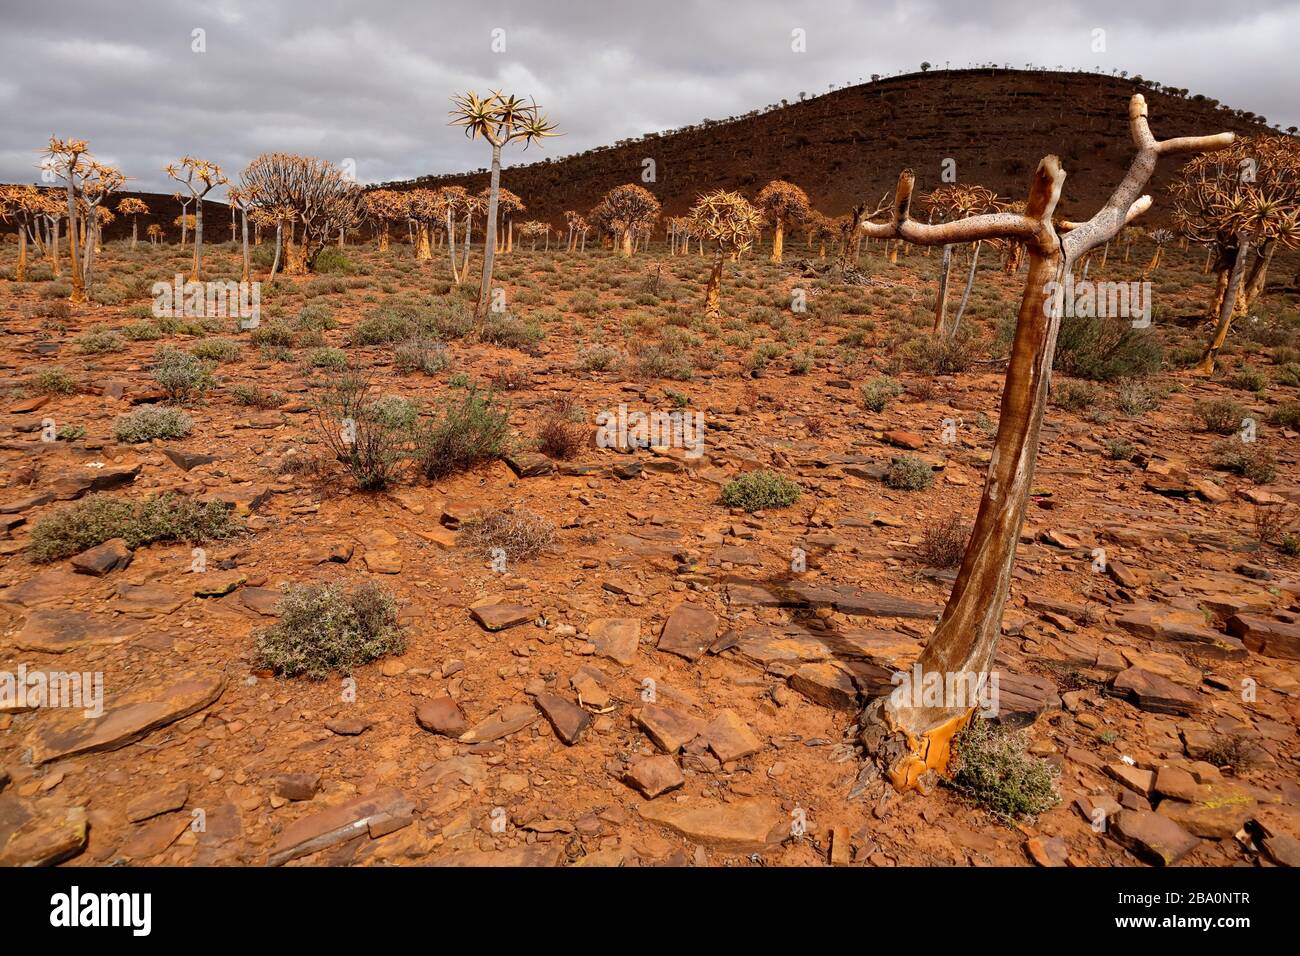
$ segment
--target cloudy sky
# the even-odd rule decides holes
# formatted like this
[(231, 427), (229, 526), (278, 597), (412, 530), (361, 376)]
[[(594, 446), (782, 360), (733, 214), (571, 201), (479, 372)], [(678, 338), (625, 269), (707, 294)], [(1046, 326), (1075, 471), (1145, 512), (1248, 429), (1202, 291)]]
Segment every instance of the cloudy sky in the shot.
[[(369, 0), (141, 0), (105, 5), (102, 0), (0, 1), (0, 129), (0, 181), (33, 181), (40, 148), (52, 134), (89, 139), (96, 158), (122, 167), (136, 189), (172, 191), (161, 168), (185, 153), (212, 160), (234, 174), (262, 151), (288, 151), (353, 162), (361, 183), (483, 167), (488, 151), (446, 124), (450, 93), (497, 88), (535, 98), (566, 135), (507, 158), (508, 163), (571, 153), (629, 136), (735, 114), (879, 74), (915, 70), (922, 60), (955, 68), (985, 62), (1118, 69), (1206, 95), (1288, 126), (1300, 123), (1296, 50), (1300, 48), (1300, 0), (1142, 0), (1057, 0), (981, 2), (977, 0), (815, 0), (808, 2), (709, 0), (476, 0), (472, 2)], [(803, 31), (805, 51), (793, 50), (795, 31)], [(1104, 31), (1104, 52), (1094, 51), (1098, 30)]]

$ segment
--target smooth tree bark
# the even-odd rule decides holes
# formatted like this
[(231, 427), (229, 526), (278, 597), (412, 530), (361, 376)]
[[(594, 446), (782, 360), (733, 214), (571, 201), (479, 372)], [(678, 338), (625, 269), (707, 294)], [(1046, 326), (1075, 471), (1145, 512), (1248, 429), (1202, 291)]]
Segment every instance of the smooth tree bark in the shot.
[(1245, 265), (1251, 245), (1251, 238), (1243, 233), (1237, 237), (1234, 261), (1219, 304), (1215, 332), (1203, 355), (1196, 371), (1206, 374), (1212, 374), (1215, 368), (1217, 357), (1222, 348), (1228, 334), (1237, 305), (1238, 293), (1241, 288)]
[(496, 243), (498, 200), (500, 184), (501, 158), (501, 144), (493, 142), (488, 206), (486, 214), (486, 228), (484, 248), (484, 258), (479, 296), (476, 305), (474, 316), (476, 321), (480, 321), (486, 316), (489, 304)]
[[(1130, 130), (1137, 152), (1126, 175), (1101, 210), (1091, 218), (1059, 234), (1053, 219), (1066, 175), (1056, 156), (1044, 157), (1033, 176), (1024, 213), (991, 213), (929, 226), (909, 218), (914, 177), (906, 170), (899, 179), (891, 222), (863, 224), (866, 236), (933, 245), (1011, 238), (1025, 243), (1030, 264), (1007, 370), (997, 433), (975, 523), (952, 591), (939, 622), (916, 663), (922, 675), (935, 675), (946, 694), (972, 678), (978, 687), (986, 681), (995, 654), (1017, 546), (1032, 483), (1062, 308), (1064, 280), (1082, 256), (1110, 239), (1151, 205), (1150, 196), (1139, 196), (1162, 155), (1220, 149), (1232, 144), (1233, 133), (1156, 141), (1149, 129), (1145, 99), (1138, 93), (1129, 103)], [(883, 775), (898, 790), (927, 789), (948, 766), (953, 735), (968, 723), (975, 703), (945, 696), (939, 704), (904, 693), (874, 699), (863, 715), (861, 741)]]

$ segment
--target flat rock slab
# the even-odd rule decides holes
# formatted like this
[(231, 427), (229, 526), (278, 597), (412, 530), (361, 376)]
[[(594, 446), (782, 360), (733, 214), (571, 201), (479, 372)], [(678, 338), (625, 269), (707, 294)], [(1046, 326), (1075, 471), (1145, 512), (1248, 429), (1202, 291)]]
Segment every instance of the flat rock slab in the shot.
[(640, 639), (640, 620), (633, 618), (599, 618), (591, 621), (588, 627), (588, 637), (595, 646), (597, 655), (605, 657), (625, 666), (629, 666), (635, 661)]
[(1168, 640), (1192, 644), (1197, 652), (1220, 659), (1239, 660), (1246, 657), (1246, 648), (1240, 640), (1207, 627), (1202, 616), (1195, 612), (1152, 605), (1136, 607), (1117, 618), (1115, 622), (1118, 626), (1138, 636), (1154, 640)]
[(146, 618), (169, 615), (179, 608), (188, 600), (189, 596), (162, 585), (154, 584), (135, 585), (124, 582), (118, 585), (115, 608), (134, 617)]
[(55, 568), (43, 572), (7, 588), (0, 592), (0, 602), (30, 607), (82, 596), (93, 583), (86, 577), (61, 568)]
[(551, 693), (541, 693), (536, 696), (535, 703), (545, 716), (561, 741), (570, 746), (578, 742), (592, 722), (592, 716), (585, 710), (576, 704), (558, 695)]
[(73, 811), (63, 815), (53, 814), (43, 815), (30, 805), (11, 795), (2, 795), (0, 799), (0, 866), (15, 867), (52, 866), (71, 858), (83, 851), (89, 834), (84, 812)]
[(1246, 613), (1234, 615), (1227, 620), (1227, 632), (1241, 639), (1248, 649), (1268, 657), (1290, 660), (1300, 660), (1300, 623), (1286, 623), (1278, 620)]
[(190, 788), (188, 784), (183, 783), (174, 787), (148, 793), (129, 805), (126, 812), (127, 818), (130, 822), (137, 823), (157, 816), (184, 808), (189, 796)]
[(685, 780), (675, 758), (666, 754), (661, 754), (636, 760), (628, 769), (624, 777), (625, 781), (649, 799), (653, 799), (665, 793), (684, 786)]
[(413, 822), (414, 803), (395, 787), (385, 787), (369, 795), (357, 797), (337, 806), (303, 817), (285, 828), (269, 854), (268, 865), (277, 866), (351, 839), (365, 831), (372, 839), (393, 832)]
[(666, 753), (674, 754), (704, 731), (704, 722), (668, 706), (655, 703), (646, 703), (635, 716), (637, 723), (655, 745)]
[(132, 561), (133, 553), (124, 539), (114, 538), (74, 556), (70, 562), (74, 570), (80, 573), (97, 577), (101, 577), (113, 571), (126, 568)]
[(1253, 795), (1241, 787), (1223, 781), (1198, 785), (1191, 795), (1192, 800), (1167, 799), (1160, 802), (1156, 812), (1167, 817), (1195, 836), (1213, 839), (1231, 839), (1237, 834), (1256, 811), (1257, 802)]
[(509, 455), (505, 458), (507, 464), (516, 475), (521, 478), (537, 477), (552, 474), (555, 470), (555, 463), (544, 455), (539, 453), (525, 452), (517, 454)]
[(998, 723), (1009, 728), (1019, 728), (1029, 726), (1043, 713), (1061, 708), (1062, 704), (1055, 682), (1047, 678), (1028, 675), (1019, 675), (1000, 670), (997, 692), (998, 711), (995, 717)]
[(1112, 693), (1129, 699), (1142, 711), (1187, 716), (1199, 710), (1201, 705), (1196, 693), (1158, 674), (1136, 667), (1131, 667), (1117, 675), (1112, 682)]
[(727, 709), (720, 712), (705, 727), (703, 734), (710, 748), (721, 763), (725, 764), (755, 753), (762, 748), (763, 743), (744, 721), (734, 711)]
[(563, 852), (558, 840), (551, 843), (487, 851), (479, 850), (464, 850), (430, 859), (430, 865), (441, 867), (511, 867), (555, 867), (560, 865)]
[(653, 801), (640, 805), (638, 811), (644, 820), (666, 827), (695, 843), (726, 848), (741, 852), (762, 852), (774, 849), (789, 835), (789, 819), (774, 802), (761, 798), (750, 798), (727, 804), (700, 805), (692, 801), (685, 802)]
[(537, 709), (530, 703), (508, 705), (490, 717), (482, 721), (461, 735), (458, 739), (465, 743), (478, 743), (494, 741), (510, 735), (532, 724), (540, 715)]
[(181, 814), (173, 814), (152, 821), (139, 828), (126, 843), (119, 848), (115, 856), (133, 860), (147, 860), (167, 850), (193, 822), (189, 815)]
[(416, 721), (421, 728), (432, 733), (458, 738), (469, 730), (468, 720), (457, 702), (448, 695), (444, 694), (418, 704), (415, 711)]
[(536, 610), (527, 606), (512, 604), (492, 604), (471, 608), (471, 617), (485, 629), (494, 632), (530, 622), (536, 618)]
[(858, 706), (858, 691), (852, 676), (843, 668), (831, 662), (816, 662), (802, 665), (789, 679), (789, 686), (812, 702), (836, 710), (856, 710)]
[(1128, 809), (1122, 809), (1114, 816), (1107, 831), (1115, 840), (1139, 857), (1156, 865), (1173, 865), (1199, 844), (1199, 840), (1174, 821), (1153, 811)]
[(113, 646), (132, 639), (139, 633), (139, 626), (122, 621), (109, 615), (66, 609), (38, 609), (30, 612), (24, 625), (13, 640), (14, 647), (21, 650), (57, 654), (88, 646)]
[(672, 611), (664, 625), (657, 646), (659, 650), (675, 654), (693, 662), (702, 657), (716, 638), (719, 624), (717, 616), (711, 611), (699, 605), (681, 604)]
[(75, 755), (115, 750), (141, 739), (156, 730), (209, 706), (219, 698), (226, 684), (221, 676), (183, 680), (164, 688), (161, 692), (113, 703), (101, 717), (87, 720), (76, 710), (62, 719), (42, 725), (32, 732), (27, 741), (32, 750), (32, 762), (36, 765)]

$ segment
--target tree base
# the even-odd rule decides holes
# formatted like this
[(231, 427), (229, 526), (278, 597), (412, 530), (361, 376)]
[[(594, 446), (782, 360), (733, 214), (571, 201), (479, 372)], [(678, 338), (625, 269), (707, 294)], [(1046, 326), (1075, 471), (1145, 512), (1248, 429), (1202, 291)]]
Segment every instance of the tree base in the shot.
[(869, 759), (873, 760), (880, 773), (899, 793), (915, 790), (928, 794), (940, 776), (946, 775), (951, 757), (953, 738), (969, 724), (973, 711), (969, 709), (954, 712), (941, 709), (917, 708), (894, 709), (886, 696), (871, 702), (862, 713), (859, 739)]

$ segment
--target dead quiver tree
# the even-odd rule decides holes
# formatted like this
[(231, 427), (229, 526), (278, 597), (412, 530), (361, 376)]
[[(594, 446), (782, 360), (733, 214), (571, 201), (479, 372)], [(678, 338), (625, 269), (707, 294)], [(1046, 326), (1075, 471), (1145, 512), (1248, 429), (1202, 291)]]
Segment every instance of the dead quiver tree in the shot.
[(949, 765), (952, 737), (970, 721), (974, 704), (957, 691), (983, 686), (994, 658), (1017, 547), (1033, 477), (1063, 303), (1065, 279), (1082, 256), (1115, 236), (1126, 223), (1149, 209), (1151, 197), (1140, 195), (1161, 156), (1223, 149), (1234, 141), (1231, 133), (1157, 141), (1149, 129), (1145, 99), (1138, 93), (1129, 102), (1130, 131), (1137, 152), (1125, 177), (1095, 216), (1060, 233), (1053, 219), (1066, 175), (1056, 155), (1040, 161), (1031, 183), (1024, 213), (994, 212), (945, 223), (927, 224), (910, 219), (914, 178), (910, 170), (899, 177), (890, 222), (862, 224), (863, 233), (873, 238), (900, 239), (919, 245), (938, 245), (999, 239), (1024, 241), (1030, 260), (1007, 371), (996, 438), (977, 516), (948, 602), (913, 671), (926, 684), (937, 683), (942, 692), (937, 699), (908, 684), (869, 703), (863, 714), (860, 741), (873, 760), (864, 769), (865, 778), (886, 778), (897, 790), (928, 790)]
[[(1198, 156), (1187, 163), (1170, 184), (1175, 206), (1174, 225), (1184, 237), (1207, 245), (1215, 255), (1216, 289), (1208, 313), (1216, 324), (1198, 370), (1213, 373), (1215, 361), (1225, 341), (1235, 314), (1245, 313), (1264, 289), (1269, 265), (1277, 248), (1292, 248), (1300, 243), (1300, 146), (1292, 136), (1241, 137), (1230, 148), (1211, 155)], [(1253, 250), (1254, 258), (1245, 269)]]
[[(316, 258), (327, 243), (343, 229), (349, 228), (361, 218), (362, 190), (329, 161), (289, 154), (273, 153), (260, 155), (245, 169), (241, 177), (243, 189), (253, 197), (257, 205), (272, 212), (280, 222), (288, 221), (289, 230), (284, 242), (285, 275), (304, 275), (313, 268)], [(301, 225), (301, 242), (295, 245), (295, 231)]]

